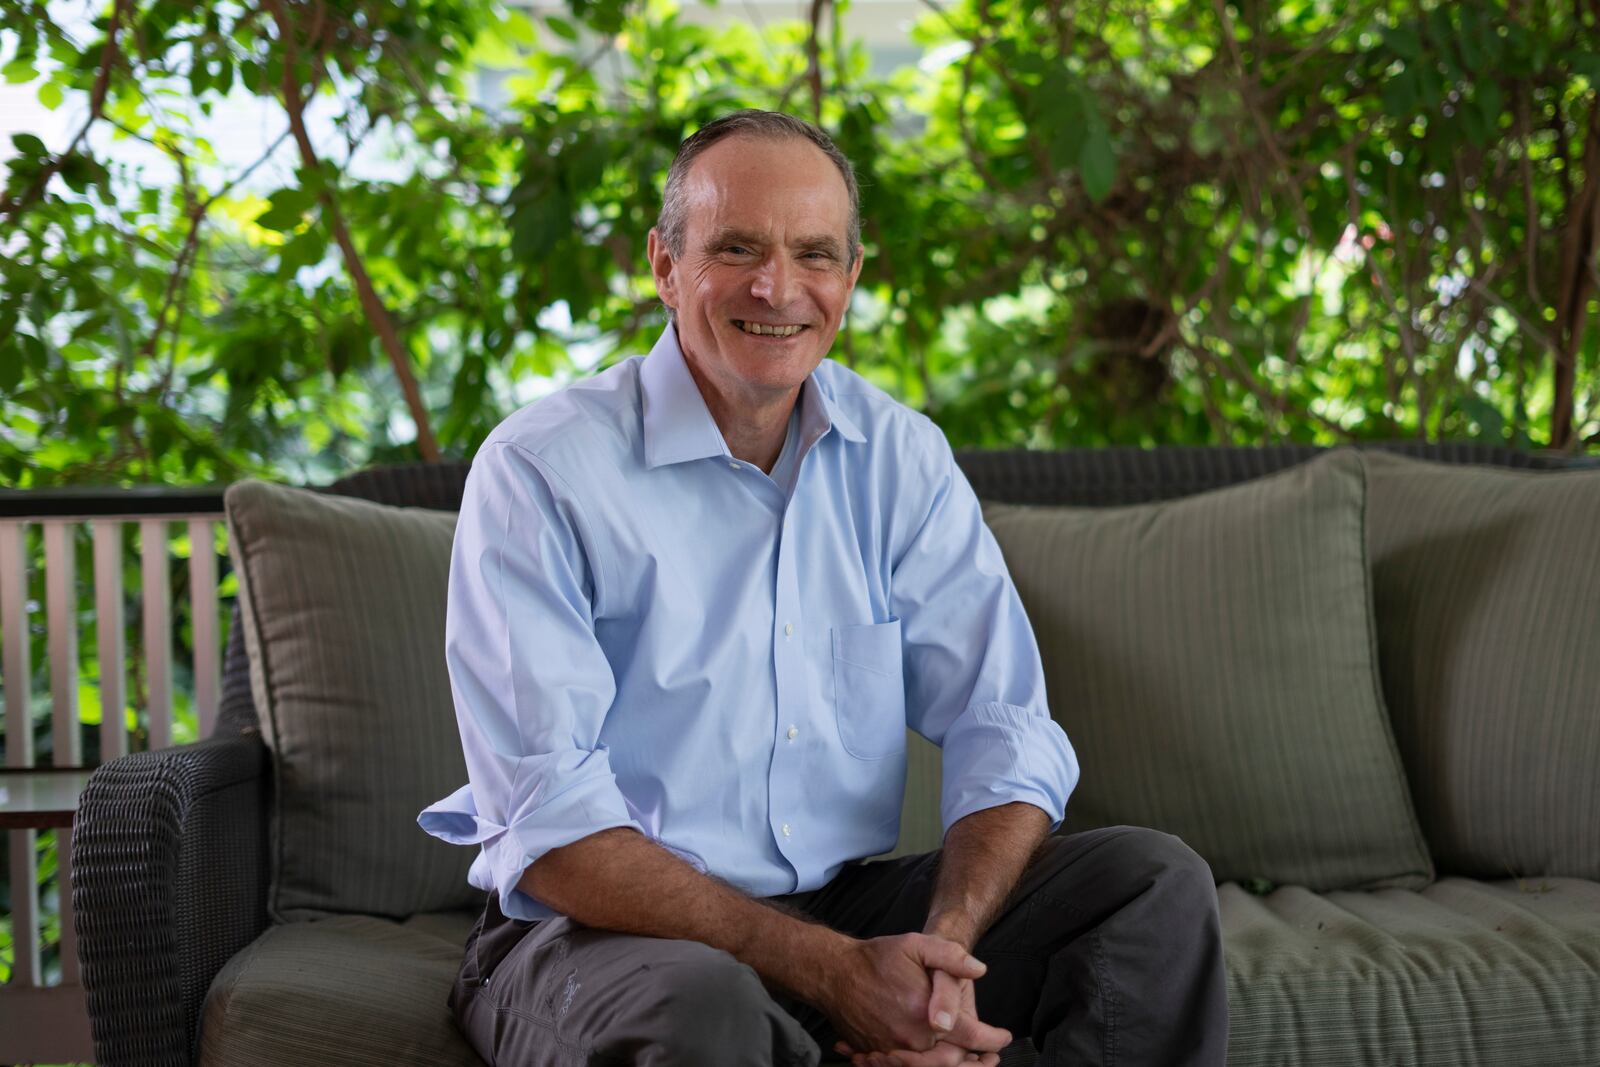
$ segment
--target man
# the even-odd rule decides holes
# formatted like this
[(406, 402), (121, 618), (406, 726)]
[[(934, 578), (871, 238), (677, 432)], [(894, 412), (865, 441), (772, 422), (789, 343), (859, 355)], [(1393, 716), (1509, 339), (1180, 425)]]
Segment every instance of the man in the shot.
[[(1226, 1046), (1226, 1008), (1214, 890), (1207, 866), (1172, 837), (1126, 827), (1051, 838), (1079, 772), (1067, 739), (1048, 714), (1038, 653), (1020, 603), (974, 497), (937, 428), (826, 358), (862, 265), (856, 187), (849, 164), (820, 130), (784, 115), (743, 111), (708, 125), (679, 148), (647, 254), (671, 322), (652, 351), (519, 411), (496, 429), (476, 457), (465, 493), (450, 572), (447, 655), (471, 784), (422, 813), (422, 826), (451, 841), (482, 846), (470, 879), (491, 892), (450, 1001), (461, 1027), (486, 1061), (502, 1065), (599, 1063), (812, 1065), (826, 1051), (863, 1065), (993, 1065), (1014, 1037), (1031, 1037), (1044, 1063), (1221, 1064)], [(944, 748), (944, 849), (926, 856), (862, 863), (897, 841), (908, 725)]]

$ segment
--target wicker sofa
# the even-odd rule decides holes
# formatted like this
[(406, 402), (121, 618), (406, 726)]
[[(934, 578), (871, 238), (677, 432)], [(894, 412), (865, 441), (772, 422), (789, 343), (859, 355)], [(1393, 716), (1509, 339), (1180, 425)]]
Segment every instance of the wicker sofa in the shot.
[[(72, 839), (73, 906), (98, 1062), (103, 1064), (479, 1062), (448, 1025), (443, 1001), (473, 915), (470, 908), (400, 917), (332, 916), (301, 924), (273, 923), (267, 905), (272, 761), (260, 733), (240, 626), (234, 625), (227, 654), (225, 691), (216, 736), (191, 746), (124, 757), (99, 768), (84, 791)], [(1318, 892), (1290, 883), (1219, 886), (1229, 958), (1233, 1026), (1230, 1060), (1237, 1063), (1600, 1063), (1600, 882), (1592, 881), (1600, 854), (1590, 853), (1572, 870), (1522, 865), (1498, 879), (1430, 838), (1425, 887)], [(1319, 456), (1319, 448), (1288, 446), (1272, 448), (1171, 448), (969, 453), (959, 457), (980, 498), (1004, 504), (1104, 507), (1173, 500), (1261, 478)], [(366, 471), (329, 487), (331, 492), (382, 503), (451, 511), (459, 505), (467, 464)], [(334, 949), (278, 974), (255, 1007), (227, 1002), (262, 944), (283, 953), (284, 937), (337, 936)], [(1586, 462), (1479, 446), (1406, 443), (1382, 447), (1439, 462), (1533, 472), (1580, 466)], [(341, 990), (406, 999), (408, 1012), (363, 1022), (359, 1005), (334, 1012), (345, 1039), (297, 1035), (308, 1003), (341, 996)], [(902, 848), (927, 845), (931, 816), (914, 794), (936, 778), (936, 751), (914, 750)], [(1600, 761), (1600, 704), (1591, 704), (1588, 726), (1546, 738)], [(1557, 800), (1600, 821), (1599, 796), (1581, 791)], [(1482, 783), (1512, 805), (1536, 783)], [(1031, 1062), (1029, 1047), (1008, 1049), (1006, 1063)], [(248, 1025), (235, 1022), (234, 1008), (255, 1013)], [(1600, 611), (1588, 635), (1600, 639)], [(1407, 763), (1414, 775), (1437, 771)]]

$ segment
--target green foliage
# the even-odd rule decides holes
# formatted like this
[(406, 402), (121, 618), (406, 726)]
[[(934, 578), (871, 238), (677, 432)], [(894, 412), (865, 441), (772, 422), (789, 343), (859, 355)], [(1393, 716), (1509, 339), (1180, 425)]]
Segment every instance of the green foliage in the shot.
[[(1017, 0), (931, 4), (914, 31), (925, 61), (880, 76), (825, 3), (818, 24), (705, 27), (665, 1), (577, 0), (561, 15), (468, 0), (261, 0), (236, 4), (117, 0), (79, 41), (38, 1), (9, 6), (0, 18), (6, 79), (38, 82), (41, 102), (101, 100), (93, 132), (56, 153), (30, 133), (17, 136), (6, 179), (0, 307), (0, 477), (16, 484), (225, 481), (246, 472), (319, 480), (367, 463), (417, 457), (417, 429), (395, 372), (402, 362), (420, 382), (421, 412), (448, 453), (464, 457), (511, 408), (550, 385), (645, 348), (662, 323), (642, 253), (676, 144), (708, 119), (737, 106), (781, 108), (821, 120), (860, 169), (868, 260), (837, 355), (934, 417), (960, 446), (1248, 442), (1412, 435), (1579, 447), (1600, 441), (1600, 357), (1594, 325), (1600, 41), (1591, 15), (1490, 1), (1313, 0), (1235, 5), (1149, 0), (1078, 6)], [(218, 174), (194, 121), (226, 97), (260, 97), (279, 118), (294, 178), (275, 190), (256, 184), (266, 172)], [(308, 160), (288, 135), (288, 78), (337, 131)], [(337, 235), (341, 223), (398, 340), (387, 347)], [(177, 178), (118, 162), (118, 140), (137, 139), (166, 155)], [(493, 106), (470, 102), (469, 80), (487, 70), (501, 83)], [(350, 164), (377, 144), (390, 156), (382, 170)]]

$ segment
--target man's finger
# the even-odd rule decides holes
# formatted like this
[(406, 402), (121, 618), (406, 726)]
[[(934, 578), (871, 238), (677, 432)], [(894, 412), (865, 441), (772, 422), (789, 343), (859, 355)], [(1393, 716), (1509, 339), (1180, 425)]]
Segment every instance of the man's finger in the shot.
[(925, 934), (916, 941), (923, 965), (943, 971), (954, 977), (974, 979), (981, 977), (986, 971), (986, 965), (954, 942)]
[(932, 985), (928, 1011), (928, 1018), (937, 1035), (942, 1037), (953, 1029), (960, 1012), (962, 993), (962, 981), (939, 969), (933, 969), (931, 973)]
[(1009, 1031), (983, 1023), (970, 1013), (962, 1013), (957, 1019), (954, 1027), (945, 1039), (965, 1049), (981, 1052), (998, 1052), (1011, 1043), (1012, 1036)]
[(939, 1042), (931, 1049), (924, 1052), (912, 1050), (896, 1050), (892, 1055), (902, 1067), (961, 1067), (967, 1062), (967, 1050), (945, 1042)]

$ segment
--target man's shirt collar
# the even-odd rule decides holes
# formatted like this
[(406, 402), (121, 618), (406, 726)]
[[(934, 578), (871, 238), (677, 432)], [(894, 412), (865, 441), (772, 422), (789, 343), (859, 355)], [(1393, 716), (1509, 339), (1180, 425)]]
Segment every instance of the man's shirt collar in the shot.
[[(640, 386), (642, 398), (645, 465), (650, 468), (704, 458), (730, 455), (727, 446), (688, 368), (677, 339), (675, 325), (669, 322), (640, 368)], [(819, 438), (830, 429), (836, 429), (845, 440), (858, 443), (867, 439), (856, 424), (836, 406), (834, 400), (818, 383), (815, 371), (802, 383), (802, 439)]]

